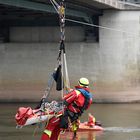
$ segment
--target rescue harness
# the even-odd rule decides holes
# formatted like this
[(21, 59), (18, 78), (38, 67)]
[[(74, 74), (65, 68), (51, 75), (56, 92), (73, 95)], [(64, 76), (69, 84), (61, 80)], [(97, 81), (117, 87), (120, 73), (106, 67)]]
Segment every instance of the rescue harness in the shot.
[[(84, 89), (78, 88), (76, 90), (80, 91), (80, 95), (81, 94), (85, 97), (84, 104), (82, 107), (78, 106), (77, 105), (74, 101), (72, 104), (73, 107), (78, 109), (80, 112), (76, 113), (73, 112), (67, 109), (66, 109), (64, 113), (61, 117), (60, 126), (61, 128), (66, 129), (68, 128), (69, 123), (72, 123), (76, 121), (88, 107), (91, 97), (92, 99), (91, 93)], [(65, 103), (67, 107), (69, 104), (65, 101), (64, 100), (64, 105)]]
[(81, 116), (81, 115), (84, 111), (85, 110), (88, 108), (89, 102), (92, 97), (91, 93), (84, 89), (79, 88), (75, 89), (81, 92), (80, 93), (85, 97), (84, 105), (82, 107), (78, 106), (74, 103), (73, 104), (74, 107), (79, 109), (80, 111), (79, 116)]

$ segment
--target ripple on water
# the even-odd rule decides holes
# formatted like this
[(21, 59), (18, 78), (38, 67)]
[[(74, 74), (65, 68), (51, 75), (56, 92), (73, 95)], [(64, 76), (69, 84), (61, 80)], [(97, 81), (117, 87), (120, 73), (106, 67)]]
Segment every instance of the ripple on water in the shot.
[(130, 132), (140, 132), (140, 128), (134, 127), (107, 127), (103, 129), (105, 130), (103, 131), (107, 131), (118, 132), (127, 132), (125, 133)]

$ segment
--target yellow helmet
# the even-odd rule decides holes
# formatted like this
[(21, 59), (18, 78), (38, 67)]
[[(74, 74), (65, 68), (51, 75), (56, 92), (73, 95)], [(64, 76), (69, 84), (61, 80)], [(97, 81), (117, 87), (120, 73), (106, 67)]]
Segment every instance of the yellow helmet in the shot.
[(84, 87), (88, 87), (89, 85), (89, 80), (86, 78), (80, 78), (78, 82), (79, 85)]

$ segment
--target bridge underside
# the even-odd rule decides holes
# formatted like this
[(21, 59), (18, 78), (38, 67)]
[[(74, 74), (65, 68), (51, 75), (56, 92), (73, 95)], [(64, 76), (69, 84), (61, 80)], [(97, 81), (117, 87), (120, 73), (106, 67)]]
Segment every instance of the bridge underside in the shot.
[[(59, 26), (59, 23), (58, 16), (55, 10), (50, 1), (42, 0), (0, 0), (0, 38), (1, 42), (9, 42), (9, 28), (13, 26)], [(98, 24), (98, 17), (103, 14), (101, 13), (103, 12), (102, 9), (91, 4), (86, 1), (87, 2), (76, 0), (74, 1), (68, 0), (64, 3), (66, 3), (66, 18), (75, 19), (73, 20), (78, 20), (91, 23)], [(82, 26), (80, 25), (75, 23), (69, 22), (67, 22), (67, 26)]]
[[(43, 0), (19, 0), (21, 1), (13, 0), (0, 0), (0, 21), (7, 20), (12, 22), (8, 22), (8, 24), (11, 23), (13, 24), (14, 19), (18, 21), (17, 24), (24, 19), (25, 21), (30, 23), (31, 21), (36, 20), (41, 21), (43, 20), (44, 22), (41, 22), (43, 24), (51, 24), (50, 23), (52, 24), (51, 20), (55, 21), (57, 15), (55, 10), (49, 1)], [(66, 3), (66, 16), (68, 17), (79, 18), (79, 19), (88, 21), (94, 16), (98, 16), (102, 14), (102, 10), (93, 6), (89, 4), (77, 1), (72, 2), (69, 0)], [(46, 23), (45, 22), (46, 21), (48, 21), (49, 19), (49, 23), (48, 22)]]
[[(9, 28), (13, 26), (59, 26), (59, 23), (58, 16), (54, 8), (49, 0), (0, 0), (0, 40), (2, 40), (2, 42), (8, 42), (9, 38), (8, 39), (9, 33)], [(75, 0), (73, 1), (69, 0), (65, 0), (66, 6), (66, 18), (69, 18), (75, 20), (82, 21), (95, 24), (98, 25), (99, 22), (98, 19), (103, 13), (104, 8), (105, 9), (115, 9), (119, 8), (118, 0)], [(81, 25), (67, 21), (67, 26), (81, 26)], [(94, 30), (95, 34), (98, 34), (97, 28), (95, 29), (89, 29), (86, 25), (86, 30), (90, 32), (93, 32), (89, 30)]]

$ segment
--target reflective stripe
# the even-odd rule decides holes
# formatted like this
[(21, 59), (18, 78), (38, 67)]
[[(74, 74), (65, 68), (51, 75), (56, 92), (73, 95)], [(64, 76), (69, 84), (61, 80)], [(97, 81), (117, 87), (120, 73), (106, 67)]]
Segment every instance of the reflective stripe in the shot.
[(60, 140), (60, 133), (59, 135), (57, 140)]
[(96, 122), (96, 118), (94, 116), (93, 120), (94, 124)]
[(78, 127), (76, 123), (75, 122), (72, 126), (72, 131), (76, 131), (78, 128)]
[(76, 108), (72, 106), (72, 110), (73, 109), (75, 113), (78, 113), (76, 109), (74, 109)]
[(71, 96), (67, 98), (69, 99), (66, 99), (67, 103), (71, 98), (73, 98), (74, 95)]
[(59, 118), (55, 120), (51, 123), (56, 123), (57, 122), (61, 119)]
[(61, 112), (60, 114), (59, 114), (56, 116), (57, 118), (63, 115)]
[(75, 90), (77, 95), (79, 95), (81, 92), (77, 90)]
[(50, 138), (52, 133), (51, 131), (46, 129), (45, 131), (44, 129), (44, 133), (48, 135)]

